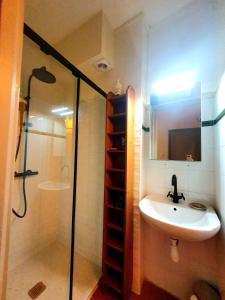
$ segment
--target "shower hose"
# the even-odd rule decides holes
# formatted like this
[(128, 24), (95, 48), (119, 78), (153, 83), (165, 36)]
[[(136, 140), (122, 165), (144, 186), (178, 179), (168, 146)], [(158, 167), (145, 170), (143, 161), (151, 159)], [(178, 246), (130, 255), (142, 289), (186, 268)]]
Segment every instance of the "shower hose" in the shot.
[[(27, 153), (28, 135), (28, 131), (29, 111), (29, 103), (30, 97), (28, 96), (24, 99), (27, 101), (26, 106), (26, 120), (24, 124), (25, 128), (24, 129), (25, 134), (24, 135), (24, 160), (23, 169), (22, 182), (22, 186), (24, 205), (24, 210), (22, 214), (20, 214), (13, 209), (12, 210), (12, 211), (16, 217), (21, 218), (21, 219), (25, 217), (27, 212), (27, 206), (26, 187), (26, 173)], [(20, 119), (20, 127), (18, 140), (17, 145), (15, 159), (15, 163), (17, 160), (20, 148), (22, 136), (23, 126), (23, 121), (22, 123), (23, 117), (23, 112), (21, 112), (22, 116)]]

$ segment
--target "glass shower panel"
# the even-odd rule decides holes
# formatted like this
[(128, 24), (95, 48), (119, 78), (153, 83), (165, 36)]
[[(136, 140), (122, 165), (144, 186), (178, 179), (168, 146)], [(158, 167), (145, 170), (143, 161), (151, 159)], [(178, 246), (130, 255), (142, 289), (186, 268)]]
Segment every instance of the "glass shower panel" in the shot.
[(102, 262), (102, 247), (103, 225), (104, 178), (105, 148), (105, 126), (106, 104), (106, 99), (93, 89), (81, 80), (80, 89), (79, 119), (78, 128), (78, 159), (76, 205), (75, 243), (73, 300), (87, 300), (96, 287), (101, 276)]
[[(21, 85), (21, 103), (24, 103), (24, 98), (27, 94), (28, 79), (34, 68), (39, 68), (43, 66), (56, 77), (56, 82), (51, 84), (47, 83), (46, 73), (38, 71), (34, 72), (31, 81), (30, 95), (31, 93), (28, 126), (27, 162), (26, 169), (36, 172), (34, 176), (26, 176), (25, 185), (25, 191), (27, 203), (27, 212), (24, 218), (18, 218), (12, 213), (9, 260), (7, 300), (29, 299), (40, 295), (40, 299), (57, 300), (69, 299), (70, 251), (71, 237), (73, 191), (75, 124), (76, 87), (78, 82), (73, 75), (53, 58), (40, 51), (39, 47), (28, 38), (24, 37)], [(24, 211), (24, 201), (23, 178), (18, 176), (15, 180), (13, 203), (14, 210), (21, 215)], [(23, 124), (21, 144), (15, 168), (17, 172), (22, 172), (24, 164), (25, 136)], [(24, 123), (26, 112), (22, 113), (24, 105), (20, 104), (20, 123)]]

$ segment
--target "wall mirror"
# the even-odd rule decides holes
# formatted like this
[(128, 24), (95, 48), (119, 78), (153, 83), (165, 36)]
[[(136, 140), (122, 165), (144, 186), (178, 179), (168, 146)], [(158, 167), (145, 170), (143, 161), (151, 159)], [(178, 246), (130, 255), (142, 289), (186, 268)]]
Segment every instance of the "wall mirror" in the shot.
[[(181, 81), (176, 88), (182, 89), (173, 94), (166, 95), (158, 93), (154, 94), (151, 94), (150, 103), (150, 118), (151, 122), (150, 139), (150, 151), (151, 159), (162, 160), (176, 160), (201, 161), (201, 83), (192, 81), (188, 82), (186, 81), (187, 88), (183, 89)], [(164, 82), (160, 82), (159, 87)]]

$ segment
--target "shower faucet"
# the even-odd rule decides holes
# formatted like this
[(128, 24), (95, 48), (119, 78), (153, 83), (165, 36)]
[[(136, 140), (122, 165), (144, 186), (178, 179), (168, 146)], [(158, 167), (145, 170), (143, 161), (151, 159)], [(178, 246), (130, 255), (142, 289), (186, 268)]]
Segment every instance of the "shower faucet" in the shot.
[(20, 129), (17, 146), (15, 158), (15, 161), (17, 161), (18, 156), (20, 148), (22, 133), (22, 126), (24, 126), (25, 127), (24, 132), (24, 142), (23, 165), (23, 171), (21, 172), (16, 172), (14, 173), (14, 177), (20, 178), (21, 177), (23, 182), (22, 184), (23, 190), (22, 188), (23, 193), (24, 207), (23, 213), (17, 212), (13, 207), (12, 210), (13, 214), (17, 217), (23, 219), (26, 215), (27, 211), (27, 207), (26, 184), (26, 177), (29, 176), (38, 175), (38, 171), (27, 170), (27, 162), (28, 140), (28, 128), (32, 126), (32, 125), (29, 121), (29, 111), (31, 96), (31, 86), (32, 78), (34, 77), (40, 81), (45, 83), (52, 84), (56, 82), (56, 79), (54, 75), (48, 71), (47, 71), (46, 67), (42, 66), (44, 67), (33, 69), (28, 79), (27, 94), (28, 95), (24, 98), (26, 101), (26, 106), (23, 108), (24, 112), (26, 107), (26, 114), (25, 121), (26, 122), (22, 123), (23, 119), (22, 113), (21, 116)]
[(37, 175), (40, 173), (37, 171), (27, 170), (24, 172), (16, 172), (15, 170), (14, 177), (16, 178), (21, 177), (32, 176)]

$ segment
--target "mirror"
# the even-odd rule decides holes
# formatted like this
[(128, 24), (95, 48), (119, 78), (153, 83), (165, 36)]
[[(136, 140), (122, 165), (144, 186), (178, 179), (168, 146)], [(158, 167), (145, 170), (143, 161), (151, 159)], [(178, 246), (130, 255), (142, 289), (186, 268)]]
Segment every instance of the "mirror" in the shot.
[[(150, 133), (151, 139), (151, 159), (164, 160), (178, 160), (201, 161), (201, 86), (200, 82), (191, 82), (188, 89), (167, 95), (161, 94), (159, 93), (151, 95), (151, 129)], [(165, 83), (161, 82), (157, 84), (159, 87)], [(177, 86), (181, 88), (181, 83)]]

